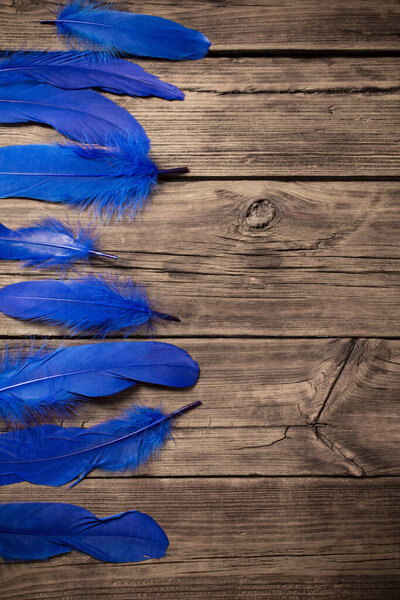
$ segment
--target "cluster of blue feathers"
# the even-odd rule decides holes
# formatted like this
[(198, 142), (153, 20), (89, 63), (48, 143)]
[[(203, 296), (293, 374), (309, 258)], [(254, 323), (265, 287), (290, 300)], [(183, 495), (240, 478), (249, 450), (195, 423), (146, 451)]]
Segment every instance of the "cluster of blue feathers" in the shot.
[[(186, 167), (159, 169), (150, 157), (150, 141), (142, 126), (129, 112), (91, 88), (139, 97), (156, 96), (169, 100), (184, 100), (184, 92), (121, 57), (134, 55), (174, 60), (195, 60), (205, 56), (211, 44), (202, 33), (163, 18), (117, 11), (93, 0), (71, 0), (51, 19), (40, 22), (55, 27), (69, 47), (65, 52), (17, 52), (0, 54), (0, 123), (36, 122), (50, 125), (68, 138), (63, 144), (0, 147), (0, 197), (32, 198), (91, 210), (104, 221), (136, 217), (157, 187), (159, 177), (188, 172)], [(199, 364), (186, 352), (175, 345), (153, 341), (135, 342), (107, 342), (66, 346), (26, 346), (6, 350), (0, 363), (0, 417), (11, 429), (0, 435), (0, 486), (24, 481), (48, 486), (75, 485), (94, 469), (109, 471), (134, 471), (158, 454), (172, 434), (173, 419), (201, 403), (196, 401), (169, 414), (158, 408), (134, 405), (119, 417), (87, 429), (51, 424), (54, 418), (68, 418), (93, 398), (111, 396), (141, 383), (179, 388), (193, 387), (199, 376)], [(115, 255), (101, 251), (96, 229), (48, 218), (14, 231), (0, 223), (0, 260), (19, 260), (32, 269), (57, 268), (61, 278), (30, 280), (9, 285), (0, 290), (0, 311), (12, 318), (32, 320), (60, 327), (62, 332), (103, 338), (114, 333), (127, 335), (144, 325), (151, 330), (157, 321), (179, 321), (178, 317), (158, 311), (144, 288), (130, 279), (97, 275), (67, 278), (66, 271), (80, 261), (118, 259)], [(169, 541), (161, 527), (149, 516), (133, 510), (101, 519), (81, 507), (68, 504), (27, 502), (0, 505), (0, 555), (4, 561), (40, 560), (74, 550), (104, 561), (131, 562), (164, 557)]]

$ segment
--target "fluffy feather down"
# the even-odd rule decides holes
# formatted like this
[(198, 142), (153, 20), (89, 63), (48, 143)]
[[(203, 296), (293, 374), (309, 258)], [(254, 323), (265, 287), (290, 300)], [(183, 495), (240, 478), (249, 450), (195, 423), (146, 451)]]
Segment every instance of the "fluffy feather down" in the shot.
[(158, 175), (157, 167), (148, 156), (150, 145), (148, 138), (142, 135), (125, 136), (115, 132), (108, 137), (107, 147), (74, 143), (59, 145), (42, 145), (8, 146), (0, 147), (0, 197), (25, 197), (68, 204), (80, 209), (90, 209), (105, 220), (114, 216), (119, 220), (125, 216), (132, 219), (146, 205), (152, 192), (156, 187)]
[(59, 267), (63, 268), (70, 267), (75, 261), (86, 261), (93, 257), (97, 256), (116, 259), (118, 257), (100, 252), (98, 245), (98, 235), (92, 226), (84, 227), (78, 223), (75, 228), (54, 218), (46, 218), (34, 224), (30, 227), (21, 228), (14, 231), (0, 224), (0, 260), (24, 260), (24, 265), (38, 268)]
[(65, 330), (78, 334), (89, 333), (103, 337), (114, 332), (125, 330), (126, 335), (154, 319), (166, 319), (178, 321), (176, 317), (156, 312), (153, 308), (144, 288), (128, 279), (106, 277), (98, 275), (92, 275), (82, 279), (49, 280), (27, 281), (9, 285), (0, 289), (0, 311), (12, 317), (27, 320), (32, 320), (59, 325)]
[(65, 428), (55, 425), (40, 425), (36, 427), (8, 432), (0, 436), (0, 486), (23, 481), (43, 485), (60, 486), (73, 481), (75, 485), (94, 469), (100, 469), (106, 471), (135, 471), (159, 453), (166, 440), (171, 437), (171, 421), (175, 416), (201, 403), (197, 402), (187, 406), (169, 415), (156, 408), (134, 406), (119, 418), (108, 421), (87, 429), (72, 427)]

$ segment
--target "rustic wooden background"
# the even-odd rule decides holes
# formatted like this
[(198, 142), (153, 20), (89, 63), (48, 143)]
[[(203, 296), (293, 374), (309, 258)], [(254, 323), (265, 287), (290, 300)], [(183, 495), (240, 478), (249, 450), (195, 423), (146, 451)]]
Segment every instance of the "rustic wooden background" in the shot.
[[(114, 399), (90, 404), (77, 421), (85, 427), (112, 416), (135, 400), (172, 409), (200, 398), (204, 406), (179, 419), (175, 441), (168, 444), (160, 459), (134, 477), (91, 476), (71, 491), (20, 484), (0, 489), (0, 501), (65, 501), (82, 505), (103, 516), (134, 507), (150, 514), (165, 528), (171, 542), (166, 559), (131, 565), (104, 564), (74, 553), (42, 563), (0, 566), (0, 598), (6, 600), (194, 599), (321, 600), (397, 600), (400, 596), (400, 365), (399, 128), (399, 4), (394, 0), (156, 0), (124, 3), (129, 10), (165, 16), (204, 31), (214, 44), (208, 58), (198, 62), (178, 63), (139, 61), (151, 71), (185, 90), (185, 103), (113, 97), (139, 119), (152, 138), (154, 158), (164, 167), (189, 164), (191, 175), (164, 183), (140, 222), (108, 225), (102, 232), (103, 248), (120, 255), (119, 272), (145, 283), (163, 310), (173, 309), (183, 322), (160, 324), (156, 337), (173, 340), (192, 353), (202, 367), (201, 381), (192, 389), (178, 392), (143, 386)], [(52, 29), (38, 24), (58, 3), (39, 0), (0, 0), (0, 48), (62, 48)], [(45, 216), (78, 218), (65, 208), (28, 200), (1, 200), (1, 222), (14, 228)], [(22, 323), (0, 316), (1, 347), (35, 334), (58, 340), (56, 330)], [(0, 145), (58, 139), (54, 130), (35, 126), (0, 127)], [(14, 263), (3, 263), (0, 270), (0, 285), (53, 273), (33, 273)], [(94, 269), (109, 273), (116, 265), (97, 263)]]

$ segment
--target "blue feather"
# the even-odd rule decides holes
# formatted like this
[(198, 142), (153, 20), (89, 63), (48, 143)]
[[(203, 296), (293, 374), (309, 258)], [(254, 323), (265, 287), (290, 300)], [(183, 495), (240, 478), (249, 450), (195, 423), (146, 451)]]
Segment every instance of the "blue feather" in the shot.
[(35, 80), (50, 84), (60, 88), (69, 89), (99, 88), (103, 90), (118, 94), (127, 94), (133, 97), (157, 96), (169, 100), (184, 100), (184, 93), (173, 85), (164, 82), (154, 75), (150, 74), (138, 65), (122, 59), (97, 60), (93, 53), (69, 52), (33, 52), (17, 52), (0, 55), (0, 84), (14, 83), (29, 80)]
[(25, 354), (22, 349), (14, 355), (11, 351), (6, 351), (0, 370), (0, 418), (12, 424), (46, 421), (55, 417), (63, 418), (76, 411), (81, 403), (89, 398), (109, 396), (124, 390), (140, 382), (180, 388), (191, 386), (198, 380), (199, 366), (185, 351), (174, 345), (158, 342), (110, 342), (61, 348), (54, 350), (44, 346), (38, 350), (28, 349)]
[(70, 0), (67, 5), (60, 9), (56, 20), (45, 20), (40, 22), (46, 24), (56, 24), (59, 34), (65, 37), (70, 46), (74, 43), (81, 48), (95, 48), (112, 55), (132, 55), (176, 60), (195, 59), (203, 58), (207, 53), (211, 44), (201, 32), (187, 28), (173, 21), (154, 16), (116, 11), (108, 8), (102, 3), (91, 0)]
[(0, 291), (0, 311), (11, 317), (27, 320), (34, 320), (46, 323), (60, 325), (65, 329), (77, 334), (87, 332), (103, 336), (125, 329), (127, 334), (154, 319), (180, 320), (175, 317), (154, 311), (144, 288), (127, 279), (116, 279), (92, 275), (80, 280), (44, 280), (20, 282), (3, 287)]
[(107, 258), (117, 259), (118, 257), (100, 252), (98, 248), (98, 237), (92, 227), (82, 227), (79, 223), (75, 229), (53, 218), (48, 218), (40, 221), (31, 226), (12, 231), (0, 223), (0, 260), (25, 260), (25, 266), (32, 266), (36, 268), (45, 268), (54, 266), (63, 267), (71, 266), (75, 262), (80, 260), (86, 261), (90, 258), (97, 256)]
[(90, 208), (97, 214), (107, 220), (114, 215), (118, 220), (125, 216), (133, 218), (146, 203), (156, 186), (158, 177), (170, 172), (186, 172), (186, 168), (159, 171), (148, 155), (150, 148), (148, 139), (138, 133), (133, 136), (125, 136), (117, 133), (109, 137), (107, 148), (84, 144), (7, 146), (0, 147), (0, 198), (15, 197), (26, 197), (55, 202), (68, 204), (78, 208)]
[(0, 505), (0, 555), (5, 562), (19, 561), (42, 560), (72, 551), (76, 551), (87, 554), (101, 561), (116, 563), (136, 562), (153, 558), (158, 559), (164, 557), (169, 544), (167, 536), (160, 526), (148, 515), (135, 511), (128, 511), (100, 519), (86, 509), (71, 504), (31, 502), (33, 503), (9, 503)]
[(159, 453), (164, 444), (171, 436), (171, 420), (183, 412), (201, 404), (196, 402), (167, 415), (159, 409), (147, 407), (135, 406), (129, 410), (120, 418), (111, 420), (87, 429), (72, 427), (65, 428), (55, 425), (45, 425), (3, 433), (0, 437), (0, 486), (25, 481), (40, 485), (60, 486), (73, 481), (72, 488), (94, 469), (100, 469), (104, 471), (135, 471)]
[(93, 90), (62, 90), (46, 83), (31, 81), (24, 81), (0, 86), (0, 123), (11, 123), (38, 122), (50, 125), (67, 137), (83, 142), (105, 145), (112, 131), (119, 131), (129, 135), (139, 132), (142, 136), (146, 135), (142, 127), (128, 111)]

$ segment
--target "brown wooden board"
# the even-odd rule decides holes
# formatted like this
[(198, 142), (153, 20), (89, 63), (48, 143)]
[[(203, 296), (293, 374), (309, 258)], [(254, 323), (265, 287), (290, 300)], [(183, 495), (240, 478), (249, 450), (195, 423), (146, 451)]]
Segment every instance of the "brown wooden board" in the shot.
[[(100, 230), (103, 248), (121, 257), (117, 262), (95, 262), (89, 267), (80, 267), (79, 272), (97, 271), (128, 276), (146, 285), (162, 310), (175, 312), (182, 320), (180, 324), (162, 323), (155, 330), (160, 335), (213, 335), (394, 336), (400, 334), (398, 315), (399, 285), (399, 257), (398, 232), (400, 221), (398, 182), (276, 182), (272, 181), (214, 182), (185, 182), (163, 183), (150, 208), (136, 223), (113, 223)], [(94, 219), (91, 215), (36, 201), (1, 200), (2, 223), (10, 227), (20, 227), (38, 218), (51, 215), (87, 224)], [(53, 271), (35, 271), (24, 269), (19, 262), (3, 262), (0, 276), (0, 284), (4, 285), (27, 279), (60, 276)], [(58, 334), (58, 329), (12, 320), (0, 314), (0, 332), (4, 335)]]
[(75, 502), (103, 516), (129, 509), (137, 509), (152, 514), (169, 535), (170, 545), (166, 559), (133, 565), (111, 565), (98, 562), (86, 556), (73, 553), (44, 564), (0, 565), (0, 598), (26, 600), (37, 598), (66, 599), (99, 599), (105, 596), (123, 600), (140, 599), (235, 599), (239, 598), (293, 600), (301, 598), (325, 599), (396, 600), (399, 585), (400, 483), (398, 479), (363, 480), (314, 478), (261, 478), (187, 479), (154, 479), (122, 481), (98, 480), (85, 481), (73, 490), (56, 490), (20, 484), (0, 490), (1, 501), (19, 500)]
[[(119, 97), (117, 102), (130, 111), (144, 127), (152, 140), (153, 156), (160, 168), (188, 166), (192, 176), (215, 177), (338, 176), (395, 176), (399, 173), (400, 159), (397, 129), (400, 113), (400, 95), (396, 93), (384, 95), (302, 94), (228, 94), (187, 92), (185, 102), (169, 102), (156, 98), (138, 99)], [(43, 143), (62, 138), (50, 128), (38, 125), (5, 127), (0, 128), (0, 145), (15, 144)]]
[[(98, 223), (103, 249), (120, 256), (118, 263), (94, 262), (67, 275), (95, 272), (127, 276), (145, 284), (159, 309), (179, 315), (182, 323), (161, 323), (155, 327), (156, 339), (173, 342), (188, 350), (201, 365), (201, 379), (192, 389), (177, 391), (142, 385), (111, 398), (91, 401), (65, 423), (86, 427), (115, 416), (134, 401), (171, 410), (198, 399), (203, 406), (177, 419), (175, 432), (158, 459), (135, 475), (95, 472), (72, 491), (21, 484), (0, 488), (0, 501), (58, 501), (79, 504), (102, 516), (133, 508), (149, 513), (165, 528), (171, 543), (165, 560), (125, 565), (105, 564), (75, 553), (43, 563), (0, 565), (0, 598), (6, 600), (99, 600), (103, 599), (178, 600), (396, 600), (400, 597), (399, 556), (399, 390), (400, 386), (399, 265), (399, 48), (399, 4), (393, 0), (275, 0), (179, 0), (116, 3), (120, 8), (168, 17), (205, 32), (214, 43), (209, 58), (196, 62), (139, 61), (145, 68), (185, 90), (184, 103), (108, 95), (138, 118), (152, 138), (153, 155), (161, 167), (189, 165), (189, 176), (161, 183), (149, 209), (134, 223)], [(37, 23), (57, 9), (57, 1), (0, 0), (0, 49), (65, 48), (53, 29)], [(47, 215), (92, 224), (94, 215), (32, 200), (0, 199), (0, 222), (15, 229)], [(0, 350), (48, 334), (55, 345), (90, 343), (88, 339), (63, 340), (57, 328), (20, 322), (0, 315)], [(46, 126), (0, 126), (0, 145), (59, 141), (62, 137)], [(19, 262), (0, 263), (0, 286), (29, 279), (60, 277), (62, 273), (24, 269)], [(142, 329), (131, 340), (144, 339), (149, 333)]]
[[(181, 0), (177, 3), (172, 0), (136, 1), (131, 0), (114, 4), (126, 10), (156, 15), (176, 20), (184, 25), (202, 30), (213, 43), (212, 49), (221, 52), (297, 50), (388, 50), (399, 49), (399, 8), (396, 0), (336, 0), (326, 3), (315, 0), (279, 0), (272, 3), (265, 0), (231, 0), (227, 2), (208, 0)], [(57, 11), (58, 1), (26, 0), (2, 0), (0, 14), (0, 39), (3, 48), (17, 48), (41, 44), (41, 48), (64, 47), (50, 26), (41, 26), (38, 21), (44, 18), (51, 18), (52, 11)]]

